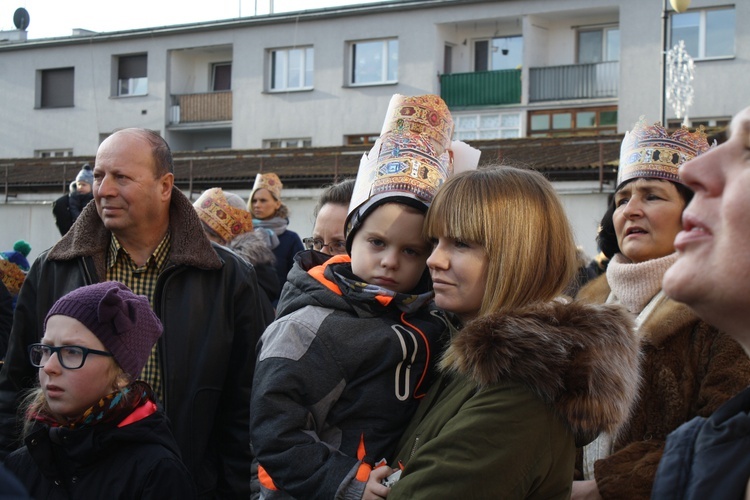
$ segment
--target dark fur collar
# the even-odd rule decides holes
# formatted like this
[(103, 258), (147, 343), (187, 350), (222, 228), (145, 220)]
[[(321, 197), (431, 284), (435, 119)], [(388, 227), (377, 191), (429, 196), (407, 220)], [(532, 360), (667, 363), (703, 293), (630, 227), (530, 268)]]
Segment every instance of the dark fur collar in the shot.
[(469, 322), (452, 341), (441, 362), (441, 370), (462, 374), (475, 382), (478, 388), (503, 381), (512, 381), (525, 385), (555, 409), (577, 435), (591, 437), (603, 431), (613, 432), (626, 420), (639, 386), (639, 348), (630, 313), (620, 306), (608, 305), (589, 305), (579, 302), (565, 303), (554, 301), (549, 303), (533, 305), (509, 314), (495, 314)]
[[(205, 235), (198, 217), (190, 202), (177, 188), (173, 188), (170, 205), (171, 248), (169, 258), (170, 264), (185, 265), (206, 269), (219, 269), (224, 264)], [(97, 212), (94, 202), (87, 205), (68, 233), (48, 252), (48, 260), (69, 260), (88, 256), (93, 258), (98, 276), (102, 279), (105, 274), (105, 265), (106, 253), (110, 243), (110, 233), (104, 226)]]

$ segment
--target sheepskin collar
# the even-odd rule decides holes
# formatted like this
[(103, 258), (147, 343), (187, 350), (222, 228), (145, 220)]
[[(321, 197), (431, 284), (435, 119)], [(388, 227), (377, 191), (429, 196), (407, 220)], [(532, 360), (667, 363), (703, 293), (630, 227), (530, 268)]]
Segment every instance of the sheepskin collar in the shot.
[[(170, 204), (170, 216), (171, 248), (169, 258), (170, 264), (191, 266), (205, 269), (220, 269), (223, 263), (204, 233), (199, 219), (192, 205), (179, 189), (173, 187)], [(91, 202), (86, 206), (70, 230), (48, 253), (48, 259), (64, 261), (82, 257), (93, 257), (96, 271), (100, 279), (106, 275), (105, 265), (111, 234), (104, 226), (97, 212), (95, 203)]]
[[(694, 324), (700, 321), (697, 315), (686, 305), (666, 297), (649, 315), (639, 328), (639, 336), (642, 342), (658, 347), (666, 342), (672, 337), (692, 328)], [(579, 291), (577, 298), (582, 301), (592, 303), (605, 303), (611, 291), (606, 274), (590, 282)]]
[(592, 438), (602, 431), (613, 432), (625, 421), (639, 386), (639, 342), (634, 334), (632, 316), (620, 305), (589, 305), (579, 302), (565, 303), (554, 301), (520, 309), (511, 314), (496, 314), (471, 321), (454, 337), (441, 362), (442, 371), (457, 373), (474, 381), (479, 389), (494, 383), (510, 381), (525, 385), (556, 410), (577, 436)]

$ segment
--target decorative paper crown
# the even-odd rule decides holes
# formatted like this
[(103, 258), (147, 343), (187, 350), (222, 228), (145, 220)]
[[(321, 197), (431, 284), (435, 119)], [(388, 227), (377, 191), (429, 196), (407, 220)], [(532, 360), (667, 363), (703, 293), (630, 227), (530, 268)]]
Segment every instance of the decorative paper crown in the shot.
[(221, 188), (211, 188), (204, 192), (193, 205), (200, 219), (222, 238), (225, 242), (229, 242), (234, 239), (237, 235), (248, 232), (253, 230), (252, 215), (250, 212), (230, 205), (226, 197)]
[(626, 133), (622, 143), (617, 182), (618, 189), (626, 181), (634, 178), (651, 177), (669, 180), (674, 182), (681, 183), (678, 172), (680, 165), (708, 150), (710, 146), (702, 127), (692, 133), (684, 126), (671, 135), (659, 122), (649, 126), (642, 116), (631, 132)]
[[(281, 192), (283, 185), (276, 173), (267, 173), (265, 174), (257, 173), (252, 190), (253, 194), (257, 189), (267, 189), (277, 201), (281, 201)], [(252, 193), (250, 197), (252, 200)]]
[(408, 97), (396, 94), (391, 99), (380, 137), (370, 151), (362, 157), (348, 213), (346, 227), (348, 246), (350, 250), (353, 234), (372, 209), (387, 200), (396, 199), (426, 210), (431, 203), (439, 187), (456, 171), (476, 168), (480, 152), (459, 141), (450, 142), (453, 131), (453, 121), (445, 102), (437, 95), (427, 95)]

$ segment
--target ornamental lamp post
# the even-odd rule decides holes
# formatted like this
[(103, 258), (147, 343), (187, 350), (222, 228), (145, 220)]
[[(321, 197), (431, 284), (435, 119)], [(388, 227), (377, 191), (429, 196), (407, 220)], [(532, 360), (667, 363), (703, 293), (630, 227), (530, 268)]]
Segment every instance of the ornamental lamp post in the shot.
[[(662, 125), (667, 129), (666, 114), (666, 60), (668, 48), (668, 20), (669, 20), (667, 0), (663, 0), (662, 15), (661, 44), (661, 70), (660, 93), (660, 114)], [(668, 0), (672, 7), (677, 13), (684, 13), (689, 7), (692, 0)]]

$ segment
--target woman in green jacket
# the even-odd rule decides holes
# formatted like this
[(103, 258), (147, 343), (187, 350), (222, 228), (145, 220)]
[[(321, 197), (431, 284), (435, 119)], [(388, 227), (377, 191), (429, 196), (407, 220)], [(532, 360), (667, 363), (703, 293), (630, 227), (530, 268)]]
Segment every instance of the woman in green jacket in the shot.
[(427, 262), (433, 279), (436, 304), (456, 316), (456, 327), (440, 365), (441, 374), (425, 398), (403, 436), (395, 464), (402, 467), (400, 478), (384, 495), (390, 499), (409, 498), (569, 498), (576, 446), (594, 438), (601, 431), (614, 431), (626, 417), (639, 382), (637, 341), (629, 332), (632, 322), (619, 306), (569, 303), (559, 297), (576, 270), (576, 251), (568, 220), (551, 184), (537, 172), (506, 167), (462, 173), (447, 181), (438, 193), (426, 217), (425, 232), (433, 241), (433, 251)]

